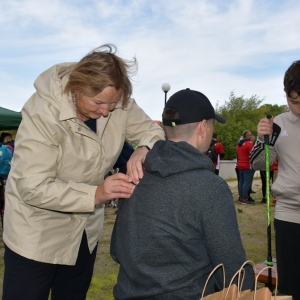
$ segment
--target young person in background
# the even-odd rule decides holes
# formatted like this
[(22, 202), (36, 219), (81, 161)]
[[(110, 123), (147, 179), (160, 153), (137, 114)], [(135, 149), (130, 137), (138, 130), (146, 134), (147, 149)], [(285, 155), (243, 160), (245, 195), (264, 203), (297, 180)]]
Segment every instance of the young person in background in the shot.
[(272, 119), (262, 118), (258, 124), (258, 139), (251, 154), (251, 158), (252, 166), (257, 170), (261, 170), (265, 168), (264, 135), (270, 135), (270, 144), (269, 148), (271, 165), (278, 157), (278, 174), (276, 179), (272, 185), (272, 191), (276, 197), (276, 203), (274, 221), (277, 265), (278, 277), (278, 289), (281, 293), (293, 296), (293, 300), (300, 300), (299, 276), (300, 262), (299, 258), (300, 248), (300, 186), (299, 182), (300, 174), (300, 157), (299, 153), (300, 137), (299, 133), (300, 125), (300, 59), (291, 64), (285, 73), (283, 83), (287, 101), (290, 111), (281, 114)]

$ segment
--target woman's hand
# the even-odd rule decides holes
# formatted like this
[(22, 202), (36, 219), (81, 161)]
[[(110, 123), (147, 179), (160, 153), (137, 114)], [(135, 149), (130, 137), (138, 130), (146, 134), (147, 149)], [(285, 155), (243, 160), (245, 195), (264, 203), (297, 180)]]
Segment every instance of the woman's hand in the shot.
[(143, 177), (143, 169), (142, 164), (144, 163), (146, 156), (149, 151), (146, 147), (142, 147), (144, 148), (137, 148), (133, 153), (127, 163), (127, 173), (132, 179), (133, 177), (133, 182), (136, 184), (138, 184), (140, 179)]
[(117, 173), (107, 177), (102, 184), (99, 185), (96, 190), (95, 197), (95, 205), (97, 205), (105, 203), (106, 201), (118, 198), (129, 198), (132, 194), (135, 187), (135, 186), (132, 182), (132, 178), (129, 176), (121, 173)]

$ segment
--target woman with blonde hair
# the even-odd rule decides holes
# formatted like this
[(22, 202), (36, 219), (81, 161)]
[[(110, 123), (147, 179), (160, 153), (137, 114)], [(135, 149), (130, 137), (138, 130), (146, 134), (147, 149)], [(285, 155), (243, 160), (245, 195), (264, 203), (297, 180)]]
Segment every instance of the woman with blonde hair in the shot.
[[(129, 61), (119, 58), (115, 45), (104, 45), (91, 52), (77, 63), (64, 63), (53, 66), (40, 75), (35, 82), (36, 91), (22, 109), (22, 121), (17, 134), (11, 172), (6, 187), (6, 206), (3, 238), (5, 243), (5, 270), (3, 288), (3, 299), (30, 299), (47, 300), (51, 289), (51, 299), (85, 299), (91, 281), (98, 242), (103, 228), (104, 210), (104, 202), (117, 198), (129, 198), (142, 175), (142, 164), (148, 151), (157, 140), (164, 139), (164, 134), (161, 128), (147, 116), (131, 97), (132, 89), (130, 76), (136, 69), (136, 60)], [(127, 165), (128, 170), (127, 175), (120, 173), (109, 176), (104, 180), (105, 176), (114, 165), (122, 149), (125, 138), (130, 143), (140, 146), (133, 154)]]

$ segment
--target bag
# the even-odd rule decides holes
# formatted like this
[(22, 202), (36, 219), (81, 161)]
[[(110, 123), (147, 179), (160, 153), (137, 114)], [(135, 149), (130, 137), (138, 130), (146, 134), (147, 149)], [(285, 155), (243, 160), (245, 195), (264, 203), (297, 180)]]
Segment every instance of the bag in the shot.
[(255, 285), (254, 291), (248, 293), (238, 298), (238, 300), (292, 300), (292, 296), (284, 295), (286, 296), (277, 296), (277, 279), (276, 277), (276, 279), (275, 296), (272, 296), (272, 294), (270, 290), (266, 287), (259, 289), (257, 289), (257, 279), (260, 274), (265, 270), (270, 268), (275, 272), (276, 276), (277, 277), (277, 273), (276, 269), (270, 266), (268, 266), (259, 271), (261, 272), (259, 272), (256, 276)]
[[(272, 296), (271, 292), (268, 287), (257, 289), (257, 279), (260, 274), (265, 270), (269, 268), (273, 269), (277, 276), (277, 271), (272, 267), (268, 266), (262, 269), (257, 275), (255, 281), (255, 286), (254, 291), (247, 290), (241, 291), (242, 286), (244, 278), (240, 276), (243, 275), (244, 266), (250, 262), (255, 269), (254, 264), (250, 261), (246, 261), (236, 273), (231, 280), (228, 287), (225, 289), (225, 272), (223, 264), (221, 264), (215, 267), (208, 277), (201, 296), (200, 300), (293, 300), (291, 296), (285, 295), (287, 296), (276, 296)], [(221, 265), (223, 268), (223, 290), (207, 296), (203, 297), (207, 284), (210, 278), (213, 274)], [(234, 279), (238, 274), (238, 286), (232, 283)], [(277, 290), (277, 279), (276, 282), (276, 286), (275, 290)]]
[(211, 144), (207, 152), (205, 153), (214, 163), (217, 162), (218, 158), (218, 156), (215, 151), (215, 144), (217, 143), (211, 143)]
[[(240, 292), (242, 283), (243, 283), (245, 272), (243, 272), (243, 268), (247, 263), (251, 263), (254, 265), (251, 261), (246, 261), (239, 270), (235, 273), (230, 282), (228, 287), (226, 289), (225, 286), (225, 272), (224, 265), (222, 264), (217, 265), (211, 272), (207, 279), (203, 289), (202, 294), (200, 300), (235, 300), (251, 291), (249, 290), (241, 291)], [(213, 294), (208, 295), (204, 297), (203, 296), (205, 292), (208, 283), (211, 277), (214, 273), (219, 267), (222, 267), (223, 271), (223, 287), (222, 291), (217, 292)], [(238, 285), (234, 284), (233, 283), (234, 279), (238, 276)], [(243, 275), (242, 277), (240, 276)]]

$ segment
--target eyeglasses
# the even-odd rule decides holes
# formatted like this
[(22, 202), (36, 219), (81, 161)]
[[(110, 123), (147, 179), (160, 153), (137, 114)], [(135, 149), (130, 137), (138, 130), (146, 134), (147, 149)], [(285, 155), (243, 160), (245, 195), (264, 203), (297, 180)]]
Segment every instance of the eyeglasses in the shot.
[(91, 97), (88, 97), (88, 98), (91, 102), (93, 106), (101, 108), (106, 108), (108, 105), (109, 110), (114, 109), (116, 105), (117, 105), (119, 101), (113, 102), (108, 103), (99, 101), (96, 100)]

